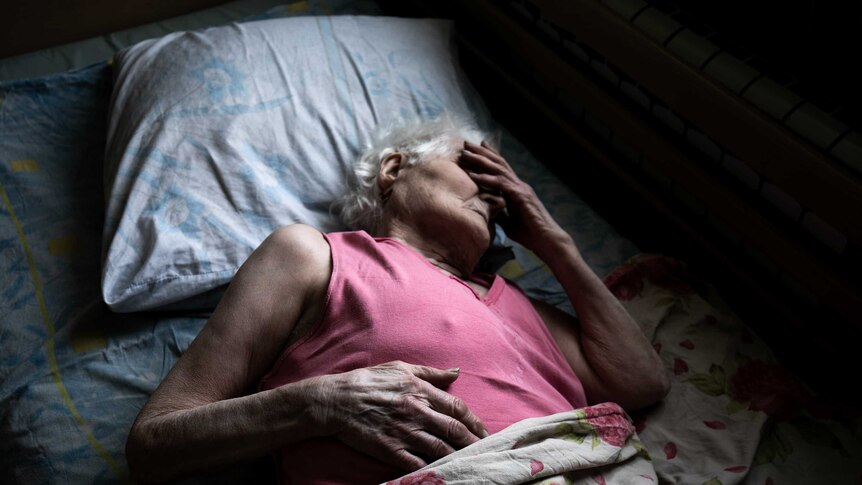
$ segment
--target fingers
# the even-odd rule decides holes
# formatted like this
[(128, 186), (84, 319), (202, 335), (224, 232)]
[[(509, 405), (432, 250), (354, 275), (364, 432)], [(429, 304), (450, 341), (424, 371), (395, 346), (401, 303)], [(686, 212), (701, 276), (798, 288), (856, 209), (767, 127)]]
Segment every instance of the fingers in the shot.
[(495, 160), (503, 160), (503, 158), (497, 150), (492, 147), (483, 139), (479, 144), (472, 143), (468, 141), (465, 141), (465, 148), (469, 149), (469, 150), (484, 154)]
[(484, 158), (491, 162), (491, 165), (495, 165), (503, 169), (510, 171), (512, 170), (505, 158), (484, 141), (480, 144), (476, 144), (466, 141), (465, 140), (463, 154), (466, 155), (472, 160), (479, 162)]
[(389, 440), (383, 440), (373, 449), (371, 454), (381, 460), (408, 472), (414, 471), (424, 467), (430, 462), (454, 453), (454, 449), (440, 439), (424, 431), (416, 431), (399, 443)]
[(434, 381), (443, 383), (447, 386), (456, 380), (461, 370), (455, 369), (443, 370), (425, 366), (401, 363), (415, 376), (436, 387), (428, 386), (423, 390), (431, 409), (442, 415), (454, 418), (455, 422), (461, 424), (463, 429), (455, 427), (448, 420), (444, 427), (447, 433), (452, 432), (457, 444), (463, 446), (470, 444), (488, 435), (487, 429), (478, 417), (471, 412), (464, 401), (437, 388), (446, 386), (437, 385)]
[(468, 172), (467, 173), (476, 184), (488, 192), (504, 191), (507, 181), (500, 176), (486, 173)]
[[(465, 141), (465, 149), (459, 159), (460, 165), (482, 191), (494, 196), (509, 195), (521, 182), (517, 176), (505, 160), (488, 146), (475, 145)], [(501, 200), (502, 204), (494, 204), (501, 209), (505, 206), (504, 200)]]
[(489, 152), (488, 154), (480, 153), (476, 148), (476, 144), (469, 148), (465, 142), (465, 149), (461, 153), (460, 161), (462, 166), (463, 167), (483, 172), (489, 172), (499, 173), (506, 169), (499, 162), (495, 162), (489, 155), (496, 156), (495, 154)]
[(493, 175), (485, 173), (478, 173), (468, 171), (467, 174), (479, 188), (481, 192), (480, 197), (487, 203), (495, 215), (507, 207), (507, 199), (517, 195), (517, 185), (502, 176)]
[(411, 471), (424, 467), (427, 463), (455, 452), (455, 447), (460, 448), (479, 440), (476, 436), (472, 435), (463, 424), (450, 417), (441, 414), (431, 409), (425, 399), (416, 396), (407, 398), (404, 410), (408, 412), (412, 419), (395, 423), (377, 430), (373, 444), (362, 446), (371, 454), (384, 461), (407, 471)]
[(480, 419), (472, 413), (464, 401), (450, 394), (435, 388), (426, 389), (430, 409), (436, 412), (437, 416), (431, 416), (432, 420), (430, 424), (435, 426), (435, 433), (446, 438), (451, 442), (460, 446), (466, 446), (488, 435), (487, 429)]
[(427, 463), (422, 459), (412, 454), (405, 449), (391, 450), (385, 450), (384, 448), (383, 452), (375, 453), (375, 457), (381, 460), (407, 472), (411, 472), (427, 466)]
[(480, 440), (487, 432), (481, 424), (475, 422), (481, 429), (474, 432), (469, 429), (464, 422), (431, 408), (427, 407), (417, 413), (417, 414), (427, 432), (440, 443), (435, 443), (436, 448), (430, 451), (434, 453), (446, 452), (445, 454), (433, 456), (444, 456), (458, 449), (468, 446)]
[(443, 369), (394, 361), (369, 368), (353, 371), (359, 383), (339, 397), (344, 401), (344, 426), (335, 434), (346, 444), (406, 471), (413, 471), (423, 467), (429, 462), (452, 453), (457, 449), (470, 445), (489, 434), (481, 420), (471, 412), (464, 401), (442, 390), (458, 378), (459, 369)]
[(366, 453), (383, 462), (391, 465), (407, 472), (415, 471), (428, 465), (426, 461), (410, 452), (402, 446), (396, 445), (393, 441), (381, 440), (373, 443), (358, 443), (350, 445), (362, 452)]
[(427, 431), (421, 430), (417, 430), (404, 440), (409, 450), (428, 458), (436, 459), (441, 458), (455, 452), (455, 450), (449, 443), (437, 436)]
[(459, 375), (460, 369), (454, 368), (445, 370), (432, 367), (411, 364), (399, 362), (408, 372), (421, 379), (432, 384), (436, 387), (445, 388), (457, 379)]
[(505, 211), (507, 206), (506, 200), (502, 195), (502, 191), (496, 191), (492, 192), (486, 191), (480, 195), (480, 198), (488, 204), (491, 214), (491, 219), (496, 220), (497, 216)]

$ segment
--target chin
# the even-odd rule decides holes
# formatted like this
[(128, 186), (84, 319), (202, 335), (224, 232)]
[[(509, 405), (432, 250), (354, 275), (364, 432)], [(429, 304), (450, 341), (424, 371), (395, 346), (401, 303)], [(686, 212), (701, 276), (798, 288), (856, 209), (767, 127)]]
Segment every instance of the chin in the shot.
[(484, 231), (480, 234), (477, 234), (477, 237), (475, 239), (476, 243), (476, 247), (480, 250), (480, 254), (484, 253), (491, 245), (494, 238), (492, 232)]

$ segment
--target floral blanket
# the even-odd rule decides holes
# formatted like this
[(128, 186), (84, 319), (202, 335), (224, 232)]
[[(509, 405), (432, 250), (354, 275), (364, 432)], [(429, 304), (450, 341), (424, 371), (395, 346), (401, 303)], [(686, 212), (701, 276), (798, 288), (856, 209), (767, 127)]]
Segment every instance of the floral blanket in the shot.
[(862, 483), (862, 419), (857, 411), (821, 399), (777, 361), (766, 344), (727, 307), (713, 287), (691, 273), (686, 265), (675, 259), (654, 255), (638, 255), (605, 278), (606, 284), (638, 322), (673, 376), (672, 391), (658, 406), (632, 415), (637, 431), (649, 453), (661, 483), (674, 483), (699, 485), (762, 484)]
[(656, 484), (657, 479), (643, 446), (637, 436), (631, 420), (617, 404), (605, 403), (540, 418), (526, 419), (439, 460), (418, 471), (386, 484), (391, 485), (494, 484), (597, 484), (614, 483), (637, 484)]

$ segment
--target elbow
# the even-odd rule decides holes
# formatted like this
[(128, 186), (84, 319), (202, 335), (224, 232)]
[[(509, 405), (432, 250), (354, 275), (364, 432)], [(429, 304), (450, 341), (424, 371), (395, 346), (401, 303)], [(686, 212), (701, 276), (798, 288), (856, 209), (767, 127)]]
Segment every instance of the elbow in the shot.
[(669, 373), (662, 367), (657, 372), (651, 375), (647, 378), (641, 378), (637, 381), (629, 384), (625, 389), (621, 389), (616, 395), (617, 397), (616, 402), (622, 406), (627, 412), (639, 411), (654, 405), (663, 400), (671, 390), (671, 381)]
[(147, 483), (146, 477), (142, 472), (150, 467), (146, 466), (147, 447), (146, 440), (141, 429), (141, 426), (136, 422), (133, 426), (126, 441), (125, 452), (127, 463), (133, 483)]
[(661, 401), (667, 396), (671, 389), (671, 380), (669, 372), (661, 366), (652, 378), (647, 381), (641, 390), (639, 398), (634, 404), (632, 410), (647, 408)]
[(158, 455), (154, 452), (157, 448), (152, 433), (145, 424), (136, 421), (131, 430), (127, 439), (125, 450), (126, 458), (129, 470), (133, 483), (157, 483), (161, 480), (153, 474), (162, 467), (153, 462), (153, 457)]
[(669, 371), (663, 367), (660, 367), (657, 373), (656, 382), (653, 386), (653, 396), (654, 402), (658, 402), (664, 399), (669, 394), (672, 385)]

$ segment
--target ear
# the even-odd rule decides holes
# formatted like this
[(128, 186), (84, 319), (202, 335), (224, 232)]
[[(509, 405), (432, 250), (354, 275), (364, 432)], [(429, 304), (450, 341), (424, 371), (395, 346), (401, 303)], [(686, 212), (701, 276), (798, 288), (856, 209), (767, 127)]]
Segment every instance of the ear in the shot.
[(380, 168), (377, 179), (379, 190), (384, 194), (391, 189), (399, 175), (401, 170), (404, 166), (404, 158), (401, 153), (395, 152), (384, 158), (380, 163)]

